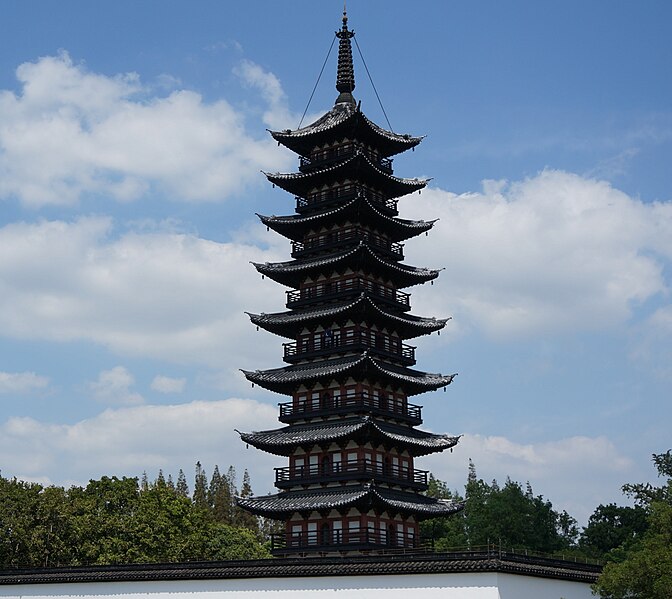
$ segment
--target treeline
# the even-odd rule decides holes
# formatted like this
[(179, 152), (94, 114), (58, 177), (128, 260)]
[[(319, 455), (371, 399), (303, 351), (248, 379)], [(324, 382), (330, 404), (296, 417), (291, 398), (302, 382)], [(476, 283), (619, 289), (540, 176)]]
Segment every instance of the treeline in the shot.
[(175, 479), (160, 472), (155, 480), (132, 478), (103, 477), (99, 480), (91, 480), (86, 487), (73, 486), (68, 489), (0, 477), (0, 568), (65, 566), (70, 565), (175, 562), (198, 560), (245, 559), (271, 557), (264, 543), (268, 525), (235, 506), (235, 495), (250, 496), (252, 492), (249, 475), (245, 471), (240, 489), (236, 486), (236, 472), (232, 466), (223, 475), (216, 465), (210, 479), (197, 462), (192, 494), (182, 470)]
[(474, 464), (470, 463), (464, 496), (447, 488), (445, 483), (431, 476), (428, 494), (435, 497), (465, 502), (465, 509), (453, 517), (426, 521), (422, 525), (421, 532), (424, 536), (433, 538), (434, 547), (439, 550), (464, 549), (494, 546), (507, 550), (522, 551), (604, 560), (612, 552), (641, 538), (648, 528), (647, 515), (643, 506), (626, 507), (613, 504), (598, 506), (590, 518), (587, 526), (580, 531), (577, 521), (565, 511), (555, 511), (551, 502), (540, 495), (535, 495), (529, 482), (524, 486), (508, 478), (502, 487), (494, 479), (490, 484), (478, 477)]
[[(234, 467), (222, 474), (216, 465), (210, 478), (197, 462), (192, 491), (182, 470), (175, 479), (160, 472), (155, 479), (106, 477), (90, 481), (86, 487), (49, 487), (0, 476), (0, 568), (34, 567), (269, 558), (267, 538), (283, 525), (254, 517), (236, 506), (235, 496), (252, 496), (250, 477), (245, 471), (238, 489)], [(446, 484), (430, 475), (429, 496), (466, 502), (464, 511), (447, 518), (424, 521), (420, 533), (432, 539), (436, 550), (463, 550), (495, 545), (505, 550), (526, 551), (606, 560), (605, 571), (594, 588), (605, 599), (642, 598), (669, 599), (672, 586), (672, 452), (653, 455), (654, 466), (665, 481), (660, 487), (648, 484), (626, 484), (622, 490), (634, 499), (635, 506), (599, 505), (581, 531), (571, 515), (554, 510), (551, 502), (534, 493), (529, 483), (524, 486), (509, 479), (501, 486), (495, 481), (488, 483), (478, 477), (474, 464), (470, 464), (464, 495), (449, 489)]]
[(422, 534), (434, 537), (435, 548), (441, 550), (460, 550), (495, 546), (507, 551), (527, 551), (558, 555), (566, 558), (577, 557), (598, 559), (606, 562), (603, 572), (593, 587), (594, 592), (604, 599), (671, 599), (672, 593), (672, 449), (663, 454), (653, 454), (653, 462), (662, 483), (659, 487), (648, 483), (625, 484), (622, 491), (634, 500), (634, 506), (599, 505), (590, 517), (587, 525), (580, 532), (576, 520), (564, 511), (559, 512), (539, 494), (535, 496), (529, 483), (524, 487), (508, 478), (501, 488), (495, 480), (488, 484), (477, 476), (474, 465), (470, 464), (464, 496), (447, 488), (446, 484), (432, 477), (428, 495), (465, 502), (465, 510), (449, 518), (430, 520), (422, 524)]

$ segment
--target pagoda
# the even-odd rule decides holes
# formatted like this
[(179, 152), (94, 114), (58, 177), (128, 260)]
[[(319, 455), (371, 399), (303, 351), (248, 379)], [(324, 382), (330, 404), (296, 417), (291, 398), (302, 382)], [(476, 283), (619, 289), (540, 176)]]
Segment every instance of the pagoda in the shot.
[(404, 289), (436, 279), (439, 271), (403, 264), (403, 241), (430, 230), (435, 222), (398, 219), (397, 199), (424, 188), (428, 180), (394, 177), (391, 157), (417, 146), (423, 138), (390, 132), (369, 121), (352, 95), (355, 85), (351, 43), (354, 31), (349, 30), (345, 11), (338, 37), (337, 99), (333, 108), (312, 124), (296, 130), (270, 131), (273, 138), (299, 156), (299, 173), (265, 173), (270, 182), (296, 197), (295, 213), (287, 216), (258, 216), (264, 225), (292, 241), (291, 261), (253, 264), (259, 273), (289, 288), (285, 312), (248, 315), (255, 325), (291, 341), (284, 344), (284, 368), (242, 372), (251, 383), (292, 398), (279, 406), (282, 428), (240, 434), (242, 441), (259, 449), (288, 459), (288, 465), (275, 470), (276, 495), (238, 499), (238, 504), (251, 513), (284, 522), (284, 532), (272, 536), (274, 555), (311, 555), (365, 553), (418, 548), (420, 520), (453, 514), (463, 505), (427, 497), (428, 473), (415, 468), (415, 458), (454, 447), (460, 437), (425, 432), (415, 428), (422, 423), (421, 406), (409, 403), (409, 397), (448, 386), (455, 376), (415, 371), (415, 347), (404, 342), (442, 329), (448, 320), (410, 315), (409, 294)]

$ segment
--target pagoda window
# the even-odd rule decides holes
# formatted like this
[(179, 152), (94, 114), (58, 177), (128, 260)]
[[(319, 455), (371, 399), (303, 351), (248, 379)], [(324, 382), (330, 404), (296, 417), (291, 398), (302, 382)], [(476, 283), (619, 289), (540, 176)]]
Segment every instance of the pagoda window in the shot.
[(303, 529), (302, 525), (298, 524), (299, 525), (292, 525), (291, 532), (291, 537), (289, 540), (289, 544), (293, 546), (301, 546), (302, 542), (302, 537)]
[(322, 334), (324, 339), (324, 347), (332, 347), (334, 344), (334, 333), (332, 329), (331, 328), (327, 328)]
[(386, 525), (384, 522), (380, 522), (379, 525), (379, 542), (382, 546), (386, 544), (387, 534)]
[(359, 519), (355, 520), (348, 520), (348, 537), (347, 541), (350, 543), (356, 543), (360, 541), (359, 536), (360, 528), (360, 524)]
[(321, 473), (322, 475), (326, 475), (331, 473), (331, 460), (329, 454), (322, 456), (321, 465)]
[(294, 476), (299, 478), (304, 476), (305, 464), (305, 457), (298, 457), (293, 459), (293, 472)]
[(317, 536), (317, 522), (307, 522), (307, 544), (312, 545), (317, 544), (318, 539)]
[(333, 540), (335, 544), (340, 544), (342, 541), (343, 533), (342, 535), (343, 524), (342, 520), (338, 519), (333, 521)]
[(334, 473), (339, 473), (341, 470), (341, 462), (342, 456), (340, 452), (337, 452), (332, 454), (332, 469)]
[(318, 473), (318, 464), (319, 456), (312, 453), (309, 457), (308, 471), (308, 475), (314, 475)]

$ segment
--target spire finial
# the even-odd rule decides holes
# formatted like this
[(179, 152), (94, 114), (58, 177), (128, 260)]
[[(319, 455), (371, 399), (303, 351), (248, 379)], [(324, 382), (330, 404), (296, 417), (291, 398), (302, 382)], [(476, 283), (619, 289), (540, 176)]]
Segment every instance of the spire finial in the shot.
[(349, 31), (347, 23), (348, 19), (345, 1), (344, 6), (341, 30), (335, 33), (339, 40), (338, 63), (336, 88), (340, 93), (335, 103), (347, 103), (356, 104), (352, 92), (355, 87), (354, 70), (352, 56), (351, 38), (355, 35), (355, 31)]

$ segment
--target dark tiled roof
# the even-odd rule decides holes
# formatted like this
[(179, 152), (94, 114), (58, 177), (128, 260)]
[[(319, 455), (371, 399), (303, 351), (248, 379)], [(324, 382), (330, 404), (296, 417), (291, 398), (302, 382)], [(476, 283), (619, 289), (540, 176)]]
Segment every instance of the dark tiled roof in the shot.
[(377, 189), (384, 191), (388, 199), (400, 197), (421, 189), (427, 185), (428, 179), (410, 178), (400, 178), (390, 174), (379, 168), (363, 153), (357, 152), (351, 157), (345, 159), (337, 164), (307, 173), (264, 173), (270, 182), (290, 193), (303, 197), (312, 189), (340, 179), (363, 180)]
[(440, 270), (410, 266), (383, 259), (372, 251), (363, 241), (359, 246), (347, 251), (308, 260), (296, 260), (274, 263), (252, 263), (258, 272), (281, 284), (298, 289), (301, 282), (305, 277), (322, 272), (326, 269), (333, 270), (347, 265), (351, 266), (354, 271), (372, 269), (377, 274), (393, 280), (398, 288), (403, 288), (426, 282), (438, 277)]
[(444, 387), (451, 383), (455, 375), (446, 375), (427, 373), (407, 368), (397, 367), (370, 357), (367, 353), (329, 360), (298, 364), (276, 369), (249, 371), (242, 370), (249, 381), (274, 392), (290, 395), (302, 383), (308, 384), (319, 381), (328, 382), (332, 379), (350, 375), (364, 376), (386, 384), (390, 383), (403, 388), (406, 394), (410, 396)]
[(370, 298), (363, 295), (351, 301), (328, 304), (312, 309), (266, 314), (248, 314), (253, 323), (273, 333), (290, 338), (296, 337), (298, 327), (324, 322), (330, 323), (336, 319), (357, 315), (365, 318), (375, 316), (378, 326), (387, 326), (397, 331), (402, 338), (409, 339), (434, 332), (443, 328), (449, 319), (423, 318), (403, 313), (394, 313), (387, 311), (380, 307)]
[[(256, 560), (240, 560), (230, 561), (71, 567), (7, 570), (0, 572), (0, 585), (18, 585), (60, 583), (87, 583), (137, 581), (216, 580), (262, 578), (363, 576), (386, 575), (411, 575), (495, 572), (590, 583), (595, 581), (601, 570), (598, 565), (518, 554), (493, 549), (475, 552), (429, 553), (410, 555), (406, 552), (372, 556), (304, 557)], [(394, 578), (389, 583), (394, 586)]]
[(342, 420), (334, 420), (323, 422), (288, 426), (272, 430), (247, 433), (239, 433), (243, 441), (259, 449), (278, 455), (288, 456), (292, 454), (297, 447), (315, 444), (349, 439), (370, 441), (374, 444), (387, 443), (406, 449), (415, 457), (443, 451), (456, 445), (459, 441), (459, 436), (455, 436), (430, 433), (381, 421), (376, 421), (366, 416), (361, 416)]
[(397, 154), (418, 145), (423, 138), (400, 134), (385, 130), (371, 121), (355, 105), (342, 103), (336, 105), (328, 112), (313, 123), (297, 130), (269, 131), (274, 139), (296, 153), (308, 157), (313, 148), (326, 142), (337, 140), (346, 136), (364, 141), (377, 148), (387, 157)]
[(362, 194), (336, 208), (307, 216), (294, 215), (282, 216), (271, 216), (257, 215), (265, 225), (282, 235), (294, 241), (301, 241), (304, 235), (311, 230), (316, 230), (325, 225), (331, 226), (340, 219), (344, 222), (348, 219), (356, 219), (360, 222), (365, 222), (385, 232), (393, 242), (404, 241), (431, 229), (436, 221), (417, 221), (402, 219), (385, 215), (376, 208), (371, 201)]
[(236, 499), (239, 506), (256, 514), (272, 518), (284, 518), (295, 512), (309, 512), (315, 510), (336, 509), (360, 506), (364, 510), (374, 508), (381, 510), (390, 510), (405, 515), (412, 514), (421, 519), (447, 516), (457, 512), (464, 508), (464, 503), (439, 500), (422, 495), (383, 488), (371, 483), (361, 485), (347, 486), (301, 491), (287, 491), (274, 495)]

